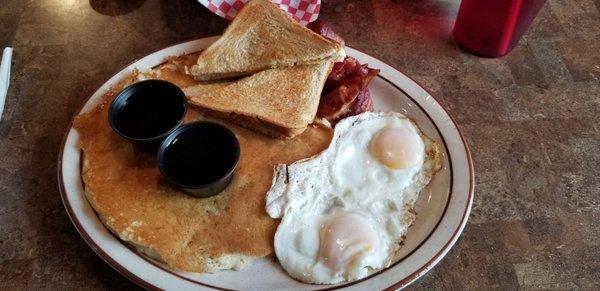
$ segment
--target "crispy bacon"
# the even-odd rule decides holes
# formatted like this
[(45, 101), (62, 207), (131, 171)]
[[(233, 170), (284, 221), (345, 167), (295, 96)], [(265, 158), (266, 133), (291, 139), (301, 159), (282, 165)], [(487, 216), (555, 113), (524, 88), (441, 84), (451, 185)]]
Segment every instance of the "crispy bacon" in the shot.
[(359, 93), (355, 101), (350, 107), (348, 112), (343, 116), (341, 117), (343, 118), (354, 115), (360, 114), (360, 113), (373, 110), (373, 104), (369, 89), (365, 86)]
[(361, 91), (358, 86), (346, 86), (342, 85), (337, 87), (327, 94), (322, 96), (317, 112), (317, 116), (328, 120), (332, 123), (340, 119), (349, 112), (356, 99)]
[(377, 75), (379, 70), (372, 69), (364, 65), (359, 64), (357, 60), (351, 57), (348, 57), (342, 62), (335, 63), (331, 72), (325, 84), (318, 110), (317, 117), (326, 118), (330, 123), (335, 124), (339, 119), (350, 116), (359, 114), (363, 112), (372, 110), (372, 101), (368, 86), (373, 77)]
[[(326, 81), (323, 91), (317, 114), (318, 117), (327, 119), (332, 125), (341, 119), (350, 116), (359, 114), (373, 109), (372, 99), (369, 91), (368, 86), (373, 77), (379, 73), (379, 70), (369, 68), (366, 64), (361, 64), (355, 59), (351, 57), (346, 57), (344, 61), (335, 63)], [(307, 27), (323, 36), (340, 43), (344, 45), (344, 40), (336, 34), (330, 26), (321, 21), (317, 21), (310, 23)]]

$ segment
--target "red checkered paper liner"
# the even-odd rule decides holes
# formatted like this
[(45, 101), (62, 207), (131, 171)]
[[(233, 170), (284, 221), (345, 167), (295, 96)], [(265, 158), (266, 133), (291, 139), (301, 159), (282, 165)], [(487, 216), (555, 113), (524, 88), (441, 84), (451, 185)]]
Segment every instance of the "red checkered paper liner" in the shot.
[[(286, 11), (295, 19), (303, 25), (305, 25), (317, 19), (320, 11), (321, 0), (272, 0), (273, 3), (279, 6), (282, 10)], [(249, 0), (197, 0), (214, 13), (228, 20), (232, 20), (245, 4)]]

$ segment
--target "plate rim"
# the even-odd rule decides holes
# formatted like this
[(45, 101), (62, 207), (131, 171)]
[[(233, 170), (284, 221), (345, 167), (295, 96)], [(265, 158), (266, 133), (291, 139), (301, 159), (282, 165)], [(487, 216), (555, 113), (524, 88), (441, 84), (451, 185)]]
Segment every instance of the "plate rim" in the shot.
[[(214, 39), (219, 35), (180, 42), (157, 50), (135, 59), (124, 66), (116, 73), (108, 77), (79, 107), (74, 116), (70, 119), (60, 147), (57, 166), (59, 190), (62, 202), (71, 221), (82, 238), (101, 259), (122, 275), (137, 284), (147, 289), (160, 290), (161, 288), (135, 274), (103, 250), (94, 240), (79, 221), (67, 197), (63, 175), (63, 161), (66, 144), (72, 130), (74, 118), (81, 113), (91, 98), (114, 77), (142, 59), (154, 54), (180, 45)], [(410, 284), (434, 267), (449, 251), (459, 238), (466, 225), (472, 206), (474, 194), (474, 170), (471, 152), (463, 133), (454, 118), (424, 86), (395, 67), (350, 46), (345, 46), (372, 58), (396, 71), (391, 73), (398, 73), (412, 82), (419, 89), (427, 93), (448, 118), (457, 133), (464, 150), (467, 166), (468, 185), (466, 205), (459, 223), (446, 242), (426, 263), (397, 282), (386, 288), (386, 290), (400, 289)], [(414, 97), (393, 81), (380, 75), (383, 80), (401, 91), (416, 104), (417, 104), (428, 117), (436, 128), (442, 139), (444, 138), (436, 123)], [(179, 278), (206, 287), (221, 290), (231, 290), (189, 279), (174, 273)], [(365, 281), (358, 280), (341, 286), (326, 287), (318, 290), (329, 290), (351, 286)], [(450, 203), (450, 197), (445, 209), (436, 226), (429, 235), (433, 234), (446, 215), (447, 208)], [(410, 253), (417, 251), (422, 246), (420, 245)], [(448, 148), (448, 158), (451, 158)], [(129, 248), (127, 244), (120, 242)], [(423, 242), (428, 241), (428, 237)]]

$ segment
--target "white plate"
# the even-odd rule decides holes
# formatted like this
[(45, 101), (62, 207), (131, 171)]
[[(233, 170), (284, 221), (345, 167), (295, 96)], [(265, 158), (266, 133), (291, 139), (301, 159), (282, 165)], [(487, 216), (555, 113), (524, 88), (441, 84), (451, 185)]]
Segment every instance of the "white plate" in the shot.
[[(395, 289), (406, 286), (427, 272), (437, 264), (457, 240), (466, 223), (472, 205), (474, 176), (470, 154), (460, 131), (450, 116), (429, 93), (414, 81), (385, 63), (351, 48), (347, 48), (347, 54), (370, 66), (381, 70), (379, 76), (373, 79), (370, 88), (376, 110), (401, 112), (414, 119), (425, 134), (437, 141), (444, 147), (444, 165), (421, 194), (416, 206), (418, 217), (408, 233), (404, 246), (390, 267), (355, 282), (331, 286), (306, 285), (292, 280), (271, 257), (259, 259), (241, 271), (226, 271), (215, 274), (205, 274), (177, 272), (130, 249), (104, 227), (85, 197), (80, 172), (80, 151), (77, 146), (78, 134), (74, 128), (69, 128), (59, 157), (58, 174), (62, 200), (69, 215), (76, 228), (92, 249), (110, 265), (125, 276), (144, 287), (154, 289), (184, 290), (204, 288), (235, 289), (313, 289), (346, 287), (352, 289), (381, 289), (391, 287)], [(131, 64), (111, 78), (92, 95), (80, 111), (87, 112), (96, 106), (103, 95), (111, 86), (130, 74), (133, 69), (148, 70), (164, 62), (167, 57), (196, 52), (214, 42), (218, 38), (212, 37), (175, 45), (151, 54)]]

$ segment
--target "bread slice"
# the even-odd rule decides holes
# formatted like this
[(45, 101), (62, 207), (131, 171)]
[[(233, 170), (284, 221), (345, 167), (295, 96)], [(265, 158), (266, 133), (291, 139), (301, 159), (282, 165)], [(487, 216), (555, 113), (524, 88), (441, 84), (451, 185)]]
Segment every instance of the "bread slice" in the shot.
[(316, 64), (264, 70), (240, 80), (228, 82), (207, 84), (201, 84), (185, 88), (184, 91), (190, 103), (197, 106), (204, 112), (230, 121), (270, 136), (291, 138), (303, 132), (309, 124), (313, 122), (320, 100), (320, 96), (325, 80), (331, 69), (333, 62), (323, 62)]
[(191, 74), (198, 80), (203, 81), (215, 80), (240, 76), (250, 75), (261, 70), (272, 68), (287, 67), (299, 64), (315, 64), (325, 60), (338, 61), (343, 60), (345, 53), (342, 45), (318, 35), (300, 24), (283, 11), (267, 0), (250, 0), (228, 27), (222, 36), (199, 56), (197, 64), (190, 69)]

